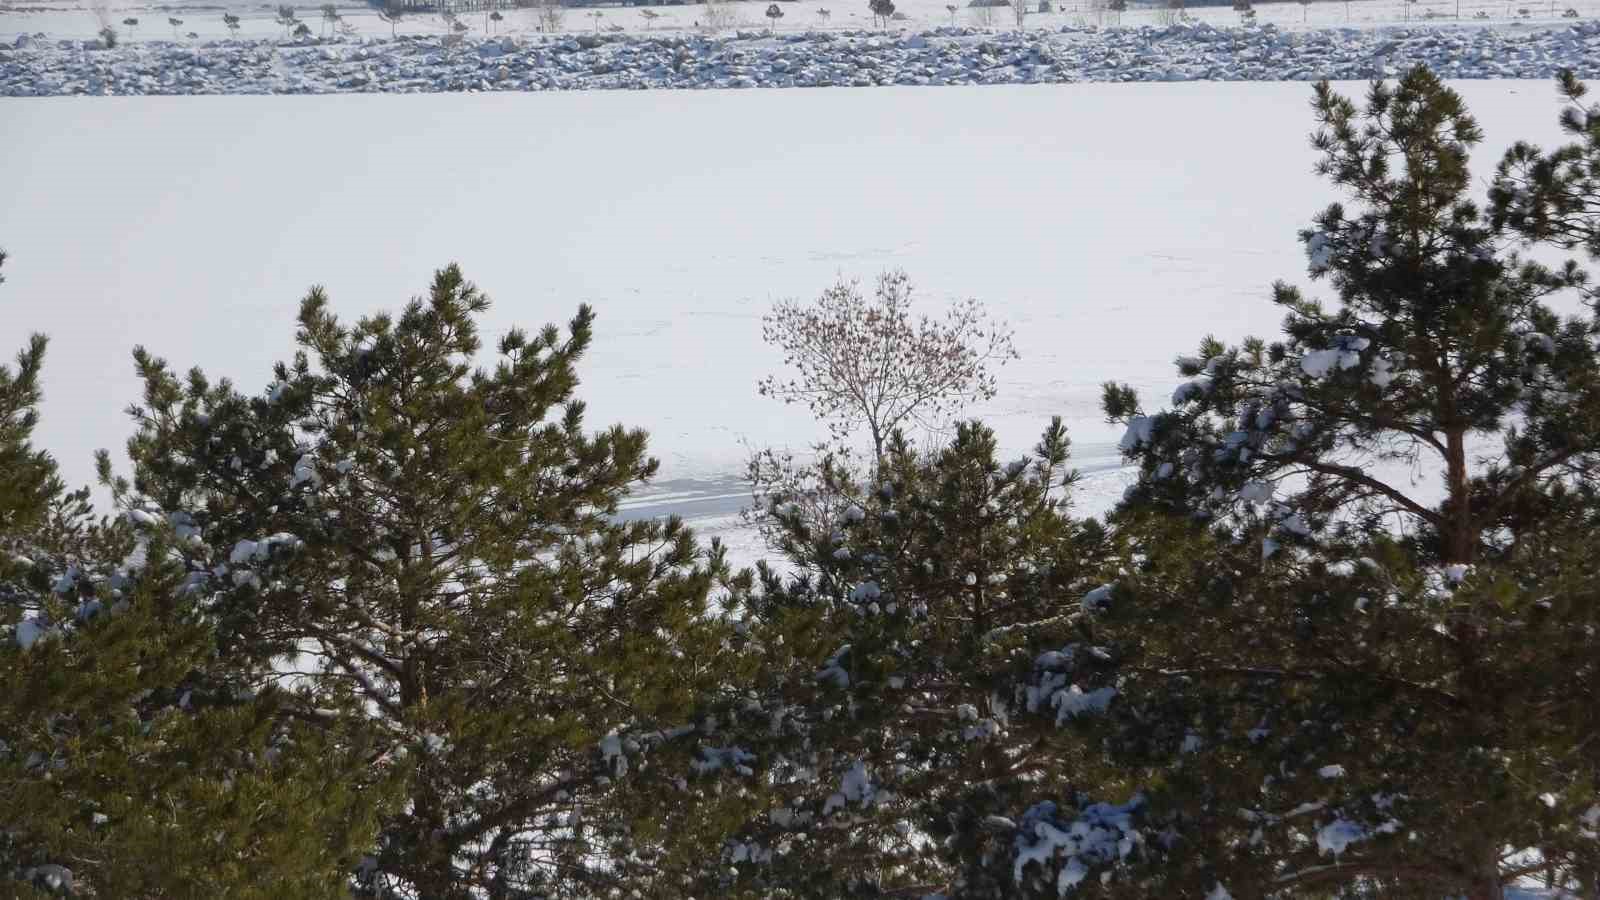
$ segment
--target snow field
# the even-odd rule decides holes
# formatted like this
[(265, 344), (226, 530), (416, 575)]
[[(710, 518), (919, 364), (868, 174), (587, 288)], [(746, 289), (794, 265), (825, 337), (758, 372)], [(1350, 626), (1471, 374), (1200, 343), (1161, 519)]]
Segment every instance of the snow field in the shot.
[[(824, 434), (801, 410), (758, 397), (754, 386), (779, 360), (760, 340), (760, 315), (780, 297), (812, 297), (839, 276), (870, 280), (883, 268), (904, 267), (918, 288), (918, 307), (936, 313), (951, 299), (977, 297), (1014, 328), (1021, 359), (1000, 370), (1000, 396), (973, 412), (997, 430), (1005, 458), (1027, 451), (1053, 414), (1065, 417), (1085, 479), (1076, 508), (1090, 514), (1110, 507), (1128, 480), (1115, 447), (1123, 429), (1103, 423), (1097, 402), (1103, 380), (1132, 382), (1153, 412), (1183, 379), (1171, 364), (1209, 332), (1226, 341), (1277, 332), (1281, 314), (1267, 299), (1274, 278), (1305, 283), (1306, 255), (1294, 233), (1336, 196), (1311, 173), (1309, 87), (1298, 84), (1217, 83), (968, 89), (633, 93), (312, 98), (7, 100), (0, 169), (22, 176), (0, 180), (0, 245), (8, 250), (0, 347), (17, 348), (33, 330), (52, 335), (38, 443), (56, 453), (69, 484), (89, 483), (95, 447), (118, 451), (130, 425), (120, 410), (139, 395), (129, 351), (136, 342), (173, 361), (265, 391), (272, 362), (291, 354), (295, 303), (316, 282), (344, 317), (395, 308), (424, 289), (433, 269), (453, 260), (496, 301), (484, 324), (486, 342), (513, 326), (567, 321), (581, 301), (598, 310), (594, 345), (579, 370), (591, 428), (618, 422), (649, 429), (662, 480), (630, 501), (630, 514), (686, 513), (703, 533), (734, 537), (737, 561), (759, 556), (759, 541), (738, 528), (739, 478), (748, 447), (805, 448)], [(1458, 83), (1489, 138), (1474, 158), (1484, 176), (1513, 139), (1557, 140), (1555, 89), (1545, 81)]]

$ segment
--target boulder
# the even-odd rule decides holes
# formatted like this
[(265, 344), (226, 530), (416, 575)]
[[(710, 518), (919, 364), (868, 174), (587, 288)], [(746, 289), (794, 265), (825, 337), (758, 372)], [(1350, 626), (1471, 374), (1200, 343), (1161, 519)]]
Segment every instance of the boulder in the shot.
[(22, 34), (17, 37), (13, 45), (15, 49), (30, 49), (34, 44), (34, 40), (29, 34)]

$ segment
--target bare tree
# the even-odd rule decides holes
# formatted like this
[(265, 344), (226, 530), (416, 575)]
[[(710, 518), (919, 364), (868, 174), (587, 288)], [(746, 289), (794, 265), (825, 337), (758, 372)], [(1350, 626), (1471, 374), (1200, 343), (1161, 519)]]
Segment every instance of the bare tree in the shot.
[(241, 21), (239, 15), (224, 13), (223, 18), (224, 23), (232, 35), (236, 36), (241, 26)]
[(403, 11), (397, 8), (391, 7), (379, 8), (377, 15), (379, 19), (391, 25), (391, 39), (397, 38), (397, 26), (404, 16)]
[(783, 17), (784, 13), (780, 6), (776, 3), (771, 3), (765, 12), (765, 16), (770, 20), (769, 32), (774, 30), (779, 19)]
[(460, 20), (453, 10), (447, 9), (437, 13), (449, 30), (448, 38), (458, 42), (464, 34), (470, 30), (470, 26)]
[(873, 15), (875, 24), (881, 21), (882, 27), (886, 29), (895, 9), (895, 5), (892, 0), (868, 0), (869, 8)]
[(821, 23), (827, 23), (831, 17), (831, 11), (826, 8), (819, 8), (816, 11), (818, 18)]
[(488, 26), (491, 30), (497, 31), (500, 22), (504, 21), (504, 15), (498, 10), (493, 10), (487, 17), (488, 21), (492, 24)]
[(1310, 3), (1311, 5), (1312, 0), (1296, 0), (1302, 7), (1302, 22), (1304, 23), (1307, 19)]
[(288, 36), (295, 25), (299, 24), (295, 8), (287, 5), (281, 5), (277, 7), (276, 22), (284, 28), (286, 37)]
[(1025, 30), (1025, 21), (1028, 11), (1026, 0), (1011, 0), (1012, 4), (1012, 11), (1014, 15), (1016, 27), (1018, 31)]
[(90, 0), (91, 11), (96, 19), (102, 33), (109, 29), (114, 31), (110, 8), (109, 0)]
[(859, 426), (867, 426), (877, 460), (891, 434), (909, 424), (940, 428), (969, 403), (994, 397), (997, 382), (990, 369), (1016, 357), (1010, 330), (988, 316), (983, 305), (973, 298), (953, 305), (942, 320), (925, 315), (912, 316), (912, 283), (903, 271), (881, 274), (871, 301), (862, 294), (857, 281), (840, 281), (823, 292), (814, 303), (780, 301), (763, 319), (763, 340), (783, 351), (785, 365), (798, 370), (798, 377), (786, 381), (770, 375), (758, 383), (759, 394), (806, 406), (841, 441)]
[(554, 33), (562, 30), (565, 11), (561, 4), (560, 0), (540, 0), (538, 7), (538, 18), (540, 30), (547, 33)]
[(321, 29), (321, 33), (325, 35), (329, 26), (335, 23), (339, 17), (336, 7), (333, 3), (325, 3), (320, 6)]
[(955, 26), (957, 12), (959, 7), (954, 4), (948, 4), (944, 7), (951, 17), (951, 25)]
[(703, 18), (707, 30), (713, 32), (719, 32), (734, 26), (736, 18), (736, 13), (731, 4), (722, 0), (705, 0)]
[(129, 29), (130, 38), (135, 35), (139, 20), (136, 18), (129, 17), (122, 20), (122, 24)]
[(640, 10), (640, 15), (645, 21), (645, 30), (650, 30), (654, 20), (660, 17), (659, 14), (647, 8)]
[(182, 19), (174, 17), (169, 17), (168, 22), (173, 30), (174, 40), (177, 40), (179, 36), (179, 27), (184, 24)]

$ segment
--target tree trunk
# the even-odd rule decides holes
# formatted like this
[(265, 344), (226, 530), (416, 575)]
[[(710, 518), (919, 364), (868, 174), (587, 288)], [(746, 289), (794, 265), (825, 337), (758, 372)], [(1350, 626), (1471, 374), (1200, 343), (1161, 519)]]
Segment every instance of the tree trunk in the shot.
[(1483, 876), (1479, 883), (1473, 887), (1467, 896), (1467, 900), (1505, 900), (1504, 887), (1499, 876), (1498, 867), (1496, 866)]
[(1470, 503), (1464, 428), (1454, 427), (1446, 432), (1447, 495), (1446, 506), (1446, 522), (1441, 529), (1441, 550), (1445, 563), (1471, 564), (1477, 542)]

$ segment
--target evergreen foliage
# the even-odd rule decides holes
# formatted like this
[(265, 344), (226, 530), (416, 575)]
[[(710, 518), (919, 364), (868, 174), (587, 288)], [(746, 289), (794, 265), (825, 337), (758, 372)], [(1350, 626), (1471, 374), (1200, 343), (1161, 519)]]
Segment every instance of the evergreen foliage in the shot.
[(180, 380), (161, 359), (135, 352), (146, 389), (130, 448), (136, 475), (118, 496), (191, 521), (204, 540), (179, 548), (186, 568), (215, 593), (221, 651), (252, 681), (281, 677), (279, 660), (296, 659), (294, 705), (306, 714), (357, 704), (373, 753), (409, 760), (405, 808), (390, 817), (358, 877), (359, 892), (382, 897), (575, 896), (612, 892), (660, 862), (646, 853), (671, 811), (637, 802), (622, 816), (616, 781), (636, 782), (656, 746), (688, 743), (720, 679), (738, 674), (724, 650), (727, 627), (707, 596), (726, 568), (717, 549), (707, 558), (677, 521), (614, 523), (618, 499), (657, 470), (642, 433), (617, 427), (587, 435), (574, 367), (591, 340), (593, 313), (581, 307), (564, 336), (552, 325), (533, 335), (513, 329), (499, 340), (492, 370), (473, 369), (480, 347), (476, 322), (490, 302), (452, 266), (437, 273), (428, 295), (395, 316), (380, 314), (342, 325), (319, 288), (299, 308), (298, 351), (264, 391), (251, 396), (195, 371)]
[(5, 797), (0, 842), (0, 875), (12, 890), (74, 896), (156, 896), (195, 897), (338, 896), (342, 878), (376, 834), (376, 810), (386, 801), (381, 779), (359, 777), (367, 762), (285, 717), (280, 693), (232, 694), (208, 690), (218, 660), (205, 599), (186, 589), (182, 570), (166, 564), (174, 534), (149, 514), (108, 521), (92, 518), (85, 491), (67, 492), (51, 457), (31, 446), (46, 340), (35, 335), (13, 371), (0, 366), (0, 627), (0, 797)]
[[(1392, 86), (1374, 85), (1362, 111), (1323, 84), (1317, 90), (1319, 170), (1355, 200), (1328, 208), (1304, 234), (1312, 278), (1328, 278), (1339, 295), (1333, 311), (1280, 283), (1273, 298), (1287, 310), (1284, 340), (1225, 347), (1210, 338), (1177, 365), (1184, 377), (1168, 410), (1146, 416), (1131, 388), (1107, 385), (1106, 413), (1129, 427), (1122, 446), (1141, 474), (1115, 518), (1118, 551), (1104, 610), (1093, 622), (1093, 641), (1114, 664), (1118, 699), (1088, 726), (1087, 750), (1142, 790), (1133, 805), (1095, 808), (1058, 796), (1022, 815), (1007, 864), (1032, 896), (1053, 896), (1064, 879), (1116, 896), (1355, 896), (1496, 898), (1521, 875), (1549, 870), (1559, 882), (1592, 892), (1599, 854), (1600, 774), (1593, 752), (1598, 580), (1589, 544), (1595, 522), (1600, 404), (1595, 321), (1586, 315), (1559, 317), (1544, 301), (1571, 299), (1586, 282), (1573, 264), (1552, 270), (1518, 258), (1494, 219), (1469, 200), (1468, 152), (1480, 135), (1457, 95), (1419, 68)], [(1100, 843), (1068, 840), (1072, 828), (1099, 829)], [(1411, 470), (1438, 480), (1412, 484)]]
[[(1107, 385), (1106, 413), (1129, 426), (1122, 446), (1142, 467), (1137, 499), (1215, 519), (1283, 543), (1319, 533), (1353, 538), (1396, 529), (1428, 560), (1464, 565), (1506, 554), (1519, 531), (1593, 504), (1600, 447), (1600, 362), (1595, 355), (1596, 321), (1586, 316), (1559, 317), (1544, 301), (1585, 284), (1585, 275), (1572, 264), (1553, 270), (1520, 258), (1469, 196), (1468, 152), (1482, 136), (1457, 95), (1420, 67), (1395, 86), (1373, 85), (1364, 115), (1324, 84), (1317, 89), (1319, 171), (1351, 194), (1355, 207), (1332, 204), (1303, 235), (1313, 279), (1327, 278), (1338, 293), (1339, 308), (1331, 311), (1286, 283), (1275, 285), (1273, 300), (1287, 311), (1282, 341), (1251, 340), (1230, 349), (1209, 338), (1177, 367), (1190, 380), (1175, 390), (1170, 411), (1146, 417), (1129, 388)], [(1439, 503), (1410, 484), (1412, 469), (1435, 474)], [(1472, 471), (1479, 454), (1491, 462)]]
[(964, 860), (991, 843), (992, 817), (1040, 789), (1062, 788), (1083, 775), (1078, 746), (1049, 719), (1026, 715), (1039, 701), (1035, 661), (1041, 654), (1064, 653), (1061, 635), (1072, 635), (1077, 606), (1064, 612), (1060, 599), (1081, 594), (1105, 538), (1099, 527), (1067, 515), (1068, 441), (1059, 420), (1046, 431), (1033, 457), (1001, 465), (993, 433), (976, 423), (959, 424), (952, 444), (937, 453), (920, 453), (896, 433), (874, 478), (862, 478), (826, 459), (818, 470), (817, 492), (842, 500), (832, 521), (820, 528), (782, 491), (767, 497), (780, 549), (797, 570), (788, 580), (763, 567), (762, 588), (749, 602), (751, 640), (766, 661), (745, 716), (756, 727), (740, 734), (739, 759), (768, 778), (769, 808), (731, 839), (726, 855), (738, 875), (714, 885), (717, 894), (766, 897), (919, 896), (951, 891)]
[(451, 265), (400, 312), (341, 322), (321, 288), (300, 303), (295, 353), (254, 393), (134, 351), (142, 386), (128, 480), (98, 463), (119, 514), (99, 519), (34, 441), (47, 341), (37, 335), (0, 376), (0, 871), (11, 893), (79, 896), (471, 898), (1108, 898), (1497, 900), (1527, 876), (1600, 900), (1600, 553), (1600, 297), (1578, 265), (1533, 262), (1569, 249), (1600, 256), (1600, 117), (1573, 76), (1560, 79), (1568, 146), (1514, 145), (1481, 207), (1472, 197), (1470, 154), (1482, 135), (1458, 95), (1420, 67), (1357, 103), (1316, 87), (1318, 169), (1343, 196), (1302, 232), (1311, 280), (1332, 288), (1327, 305), (1284, 282), (1272, 291), (1286, 318), (1278, 340), (1200, 341), (1165, 409), (1147, 411), (1132, 387), (1107, 383), (1103, 406), (1138, 477), (1105, 523), (1072, 517), (1069, 439), (1055, 419), (1029, 457), (1002, 464), (992, 431), (963, 421), (943, 448), (916, 448), (900, 429), (995, 389), (983, 363), (1011, 355), (1009, 338), (966, 305), (944, 324), (909, 319), (904, 276), (885, 278), (875, 307), (841, 284), (813, 308), (783, 306), (766, 325), (802, 378), (763, 386), (842, 424), (867, 420), (875, 453), (862, 465), (841, 444), (807, 466), (768, 450), (751, 463), (763, 534), (788, 567), (736, 574), (677, 521), (620, 521), (619, 501), (657, 472), (640, 430), (586, 431), (576, 369), (593, 336), (594, 312), (582, 306), (565, 329), (511, 330), (486, 352), (478, 328), (490, 302)]

